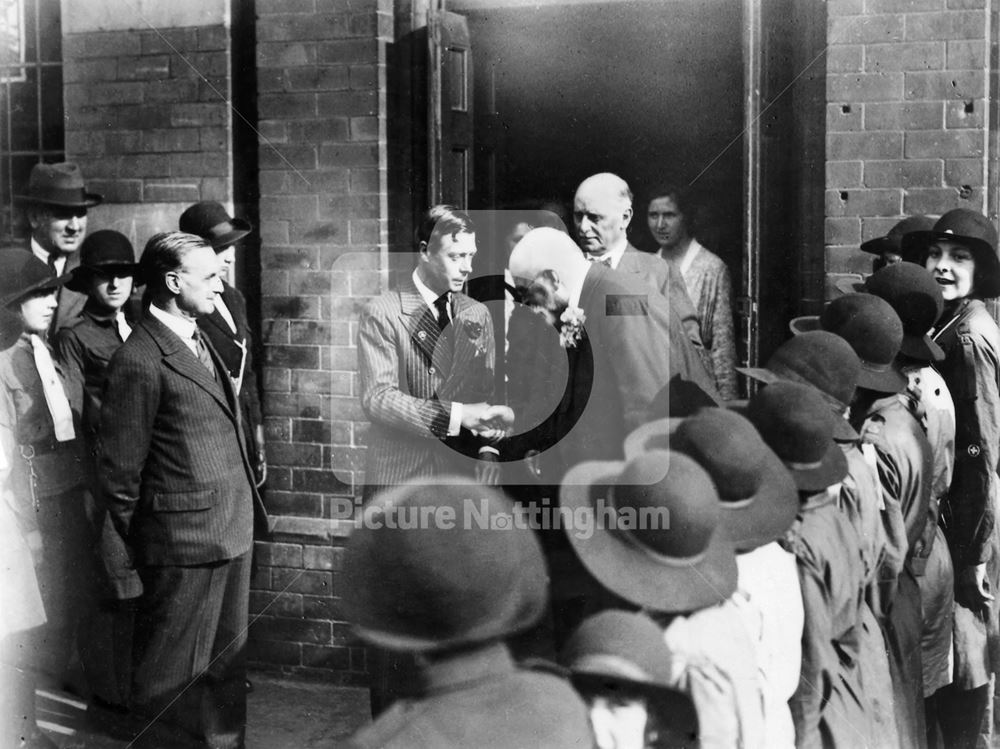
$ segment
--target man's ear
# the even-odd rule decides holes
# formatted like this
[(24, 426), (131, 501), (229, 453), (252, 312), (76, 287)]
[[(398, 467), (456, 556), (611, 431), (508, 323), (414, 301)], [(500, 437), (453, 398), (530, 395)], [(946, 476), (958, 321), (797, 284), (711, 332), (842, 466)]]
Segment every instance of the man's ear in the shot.
[(44, 223), (46, 218), (46, 214), (45, 209), (35, 204), (31, 204), (26, 209), (26, 216), (33, 231)]
[(628, 227), (633, 216), (633, 209), (630, 205), (623, 213), (623, 227), (626, 228)]
[(172, 294), (176, 295), (180, 294), (179, 278), (177, 272), (172, 271), (165, 274), (164, 279), (164, 285)]
[(422, 259), (427, 259), (429, 256), (429, 252), (428, 243), (425, 241), (420, 241), (418, 245), (418, 251)]

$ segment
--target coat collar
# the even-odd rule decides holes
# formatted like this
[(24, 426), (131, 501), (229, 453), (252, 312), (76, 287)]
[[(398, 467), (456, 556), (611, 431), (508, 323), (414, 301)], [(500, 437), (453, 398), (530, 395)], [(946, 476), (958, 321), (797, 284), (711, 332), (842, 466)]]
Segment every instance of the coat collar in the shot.
[(428, 695), (464, 689), (476, 684), (514, 673), (515, 666), (507, 646), (499, 642), (494, 642), (473, 650), (440, 658), (425, 665), (422, 671), (425, 691)]

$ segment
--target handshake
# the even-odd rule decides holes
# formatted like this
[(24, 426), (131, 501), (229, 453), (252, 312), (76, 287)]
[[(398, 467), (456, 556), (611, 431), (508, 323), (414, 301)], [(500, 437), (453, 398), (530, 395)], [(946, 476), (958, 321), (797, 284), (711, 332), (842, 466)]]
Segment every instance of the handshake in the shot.
[(472, 404), (463, 404), (461, 426), (492, 443), (497, 442), (509, 434), (514, 422), (514, 413), (509, 407), (501, 405), (490, 405), (486, 403), (476, 403)]

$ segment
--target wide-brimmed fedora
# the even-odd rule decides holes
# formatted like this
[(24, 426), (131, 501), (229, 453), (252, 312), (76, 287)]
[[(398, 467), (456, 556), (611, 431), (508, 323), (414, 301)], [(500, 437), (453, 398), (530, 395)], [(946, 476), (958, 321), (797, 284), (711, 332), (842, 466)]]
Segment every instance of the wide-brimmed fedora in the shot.
[[(95, 270), (110, 275), (136, 277), (138, 269), (132, 244), (125, 235), (113, 230), (99, 230), (86, 237), (80, 250), (80, 265), (73, 269), (70, 280), (66, 283), (66, 287), (72, 290), (84, 293), (88, 292), (88, 279)], [(136, 278), (134, 283), (141, 286), (141, 280)]]
[(847, 473), (848, 465), (843, 451), (833, 439), (833, 423), (835, 418), (814, 387), (780, 380), (760, 390), (749, 402), (746, 408), (746, 416), (754, 425), (764, 440), (789, 470), (799, 491), (818, 492), (841, 481)]
[(836, 417), (834, 424), (834, 438), (843, 441), (855, 441), (860, 437), (843, 416), (853, 399), (861, 369), (861, 362), (851, 345), (844, 339), (836, 334), (821, 330), (803, 332), (791, 338), (778, 347), (762, 368), (737, 368), (738, 371), (766, 385), (783, 380), (811, 386), (816, 388)]
[(231, 217), (220, 203), (213, 201), (205, 201), (191, 205), (180, 215), (179, 226), (180, 231), (197, 235), (209, 241), (214, 250), (222, 250), (252, 232), (252, 225), (245, 220)]
[(685, 454), (694, 459), (706, 470), (714, 482), (724, 511), (721, 517), (723, 527), (739, 552), (746, 552), (781, 538), (794, 521), (799, 508), (797, 488), (783, 463), (765, 443), (755, 427), (743, 416), (731, 409), (715, 407), (703, 409), (687, 419), (664, 419), (641, 426), (626, 439), (626, 459), (654, 449), (669, 449)]
[(893, 226), (886, 235), (868, 240), (860, 245), (860, 249), (867, 253), (881, 255), (887, 252), (901, 255), (903, 237), (907, 234), (915, 232), (931, 230), (935, 223), (935, 219), (925, 215), (915, 215), (904, 218)]
[(383, 492), (362, 510), (360, 525), (351, 535), (345, 555), (343, 601), (346, 614), (361, 638), (386, 649), (415, 652), (450, 651), (505, 638), (532, 626), (543, 614), (549, 593), (543, 551), (530, 526), (514, 522), (514, 504), (499, 491), (459, 477), (448, 477), (433, 483), (422, 479)]
[(945, 213), (929, 231), (919, 231), (906, 234), (903, 239), (903, 259), (922, 265), (926, 262), (928, 246), (939, 240), (954, 241), (968, 248), (973, 254), (976, 264), (974, 283), (974, 294), (984, 298), (1000, 297), (1000, 260), (996, 254), (998, 239), (997, 230), (989, 218), (975, 211), (963, 208), (958, 208)]
[(900, 349), (902, 355), (921, 362), (936, 362), (944, 359), (944, 353), (938, 344), (931, 339), (928, 333), (943, 312), (944, 302), (940, 287), (930, 272), (923, 267), (912, 263), (901, 263), (880, 269), (863, 281), (855, 281), (850, 284), (850, 292), (869, 293), (886, 300), (899, 317), (903, 327), (903, 337)]
[(0, 253), (0, 307), (11, 308), (28, 297), (38, 292), (57, 289), (68, 282), (71, 276), (67, 274), (55, 277), (47, 264), (28, 252), (12, 250)]
[(103, 201), (103, 195), (87, 192), (82, 174), (78, 165), (68, 162), (51, 164), (40, 163), (33, 166), (30, 174), (26, 193), (14, 196), (16, 200), (22, 203), (84, 208), (94, 207)]
[(851, 345), (861, 362), (857, 385), (876, 392), (895, 393), (902, 391), (907, 386), (907, 379), (897, 368), (896, 359), (902, 343), (903, 329), (901, 320), (888, 302), (870, 294), (849, 294), (830, 301), (820, 316), (806, 316), (795, 318), (790, 322), (790, 329), (797, 335), (807, 331), (824, 330), (839, 335)]
[(569, 469), (560, 488), (560, 505), (574, 514), (593, 518), (592, 534), (567, 531), (571, 544), (584, 566), (598, 582), (621, 598), (649, 610), (670, 613), (689, 612), (720, 603), (735, 591), (737, 576), (734, 547), (721, 526), (721, 506), (712, 478), (691, 457), (671, 451), (653, 450), (626, 461), (588, 461)]

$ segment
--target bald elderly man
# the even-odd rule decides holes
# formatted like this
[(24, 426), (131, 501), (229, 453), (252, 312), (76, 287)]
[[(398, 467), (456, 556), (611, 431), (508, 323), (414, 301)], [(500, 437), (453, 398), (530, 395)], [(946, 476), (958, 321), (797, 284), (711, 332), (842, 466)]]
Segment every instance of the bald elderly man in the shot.
[(640, 251), (627, 240), (627, 229), (633, 216), (633, 193), (624, 179), (612, 173), (598, 173), (587, 178), (579, 186), (574, 197), (573, 218), (577, 241), (588, 260), (602, 263), (615, 270), (636, 276), (668, 299), (671, 313), (677, 318), (688, 338), (704, 362), (709, 366), (710, 356), (703, 345), (697, 311), (689, 295), (680, 272), (669, 262), (656, 255)]

